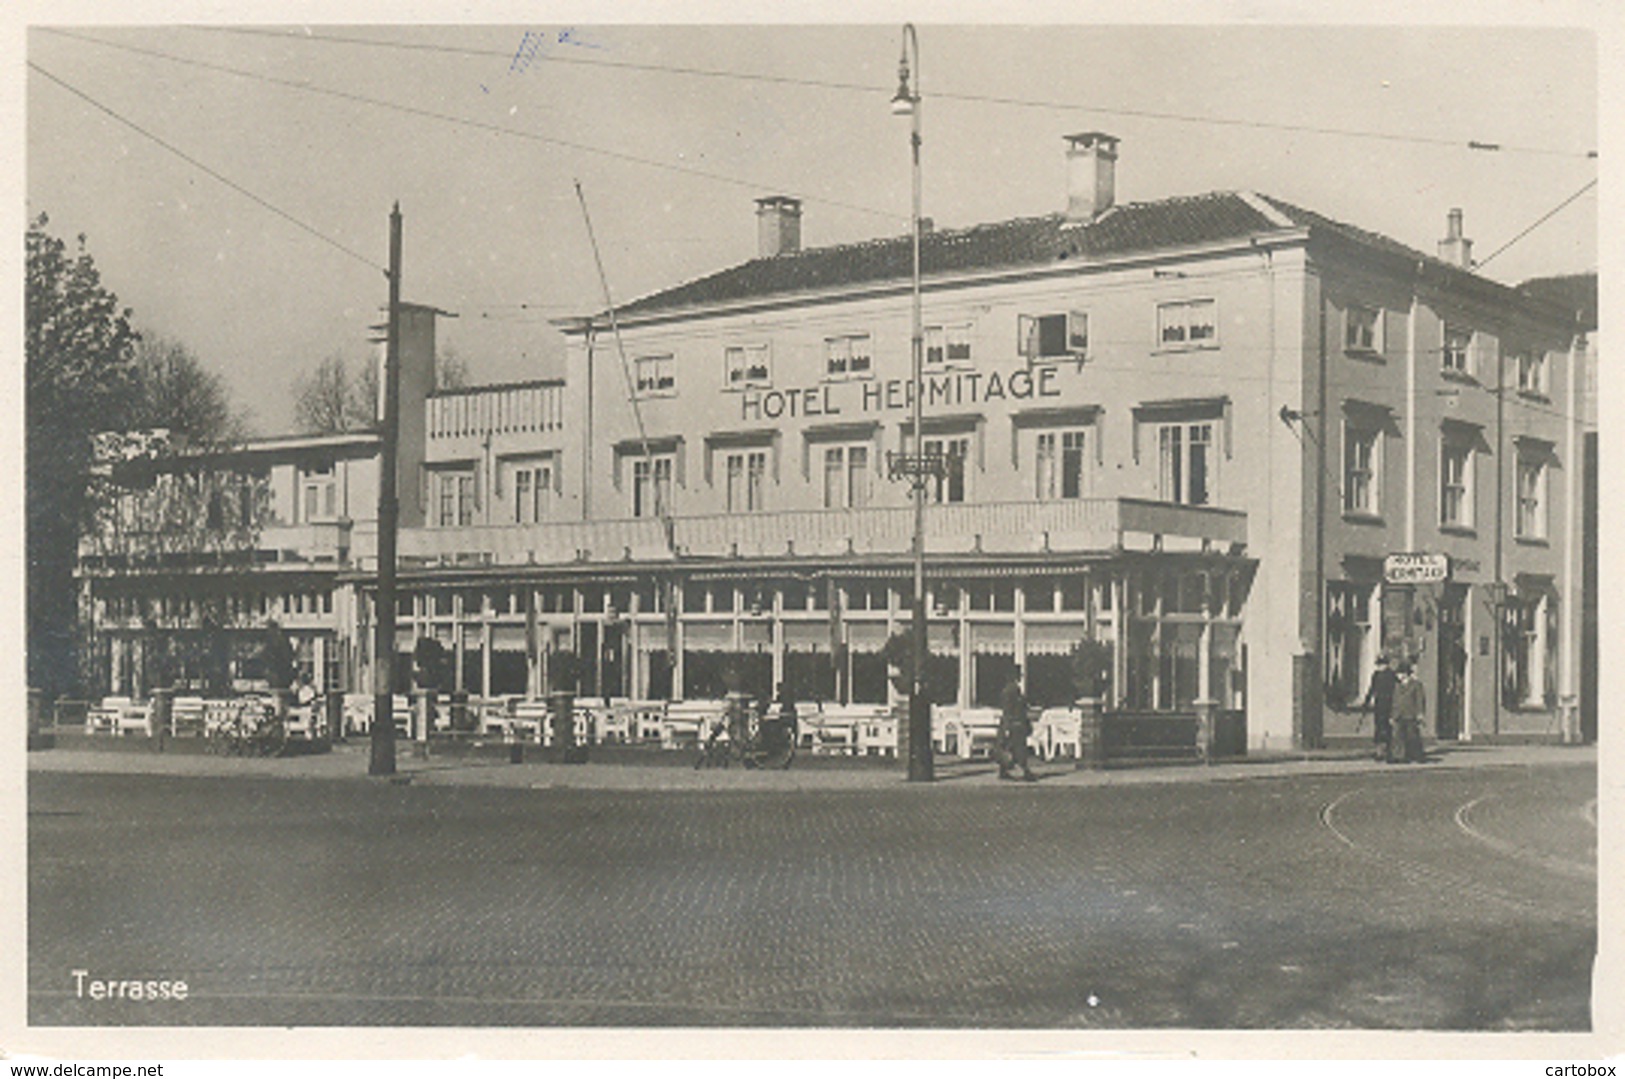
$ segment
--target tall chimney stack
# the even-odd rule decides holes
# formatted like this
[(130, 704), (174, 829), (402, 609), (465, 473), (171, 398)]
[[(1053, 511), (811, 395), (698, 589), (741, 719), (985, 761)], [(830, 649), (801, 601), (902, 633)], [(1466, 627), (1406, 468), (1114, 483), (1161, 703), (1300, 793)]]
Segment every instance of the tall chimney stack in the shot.
[(1438, 242), (1438, 255), (1440, 259), (1464, 269), (1470, 269), (1473, 264), (1471, 256), (1472, 241), (1463, 236), (1463, 211), (1459, 208), (1453, 208), (1448, 212), (1446, 237)]
[(759, 257), (768, 258), (783, 254), (793, 254), (799, 252), (801, 245), (801, 223), (802, 205), (800, 199), (779, 195), (756, 199), (758, 223)]
[(1093, 221), (1115, 204), (1115, 168), (1119, 139), (1103, 132), (1087, 132), (1067, 136), (1068, 190), (1067, 219), (1074, 222)]

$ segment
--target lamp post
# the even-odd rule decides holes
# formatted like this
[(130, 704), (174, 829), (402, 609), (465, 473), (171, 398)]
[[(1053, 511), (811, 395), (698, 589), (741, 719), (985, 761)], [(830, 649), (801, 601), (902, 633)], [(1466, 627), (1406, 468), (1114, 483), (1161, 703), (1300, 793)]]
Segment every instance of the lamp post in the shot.
[(918, 42), (914, 25), (905, 23), (899, 65), (899, 85), (891, 103), (893, 114), (910, 116), (912, 168), (912, 362), (911, 373), (913, 452), (896, 455), (890, 464), (893, 477), (905, 476), (910, 480), (914, 511), (913, 552), (912, 667), (907, 724), (907, 780), (931, 781), (934, 769), (931, 744), (930, 705), (924, 691), (924, 670), (927, 651), (924, 564), (926, 484), (929, 477), (940, 473), (945, 463), (942, 459), (928, 460), (923, 451), (922, 424), (923, 372), (923, 334), (921, 304), (921, 105)]

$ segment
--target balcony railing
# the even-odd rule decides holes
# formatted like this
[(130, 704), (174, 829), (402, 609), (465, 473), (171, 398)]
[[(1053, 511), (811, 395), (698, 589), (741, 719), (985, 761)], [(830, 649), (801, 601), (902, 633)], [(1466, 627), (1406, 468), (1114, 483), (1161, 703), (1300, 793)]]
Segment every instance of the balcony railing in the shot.
[[(905, 506), (675, 517), (669, 547), (662, 523), (653, 518), (411, 530), (401, 533), (399, 549), (404, 561), (503, 565), (664, 561), (679, 558), (780, 558), (907, 554), (912, 549), (913, 509)], [(1126, 536), (1173, 537), (1225, 546), (1246, 543), (1246, 515), (1238, 511), (1182, 506), (1129, 499), (1084, 499), (1062, 501), (930, 506), (926, 520), (927, 554), (1024, 554), (1108, 551), (1124, 545)]]
[(562, 382), (541, 382), (440, 392), (425, 402), (428, 438), (436, 439), (499, 434), (561, 431), (564, 426), (564, 387)]

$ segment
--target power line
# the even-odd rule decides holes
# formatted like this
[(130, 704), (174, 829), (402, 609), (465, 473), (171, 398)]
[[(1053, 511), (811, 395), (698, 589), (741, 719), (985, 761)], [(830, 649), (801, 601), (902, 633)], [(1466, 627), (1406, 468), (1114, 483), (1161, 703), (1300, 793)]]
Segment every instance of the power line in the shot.
[[(1486, 140), (1427, 136), (1235, 118), (1205, 116), (1121, 107), (1111, 108), (1066, 102), (995, 95), (933, 91), (932, 98), (975, 103), (1087, 113), (1109, 116), (1366, 139), (1465, 149), (1476, 152), (1509, 153), (1596, 159), (1596, 150), (1581, 152), (1542, 147), (1512, 145)], [(670, 65), (536, 52), (529, 59), (548, 63), (734, 80), (889, 95), (894, 88), (857, 83), (679, 65)], [(514, 51), (370, 39), (303, 31), (292, 33), (260, 28), (196, 26), (192, 29), (323, 43), (457, 55), (513, 58)]]
[(1480, 270), (1491, 261), (1583, 195), (1599, 182), (1594, 178), (1579, 189), (1485, 258), (1475, 263), (1474, 270)]
[[(755, 190), (785, 190), (776, 186), (656, 160), (532, 132), (322, 86), (310, 82), (287, 79), (136, 46), (113, 42), (56, 28), (41, 28), (43, 31), (84, 42), (257, 81), (371, 106), (496, 134), (516, 137), (577, 151)], [(801, 200), (892, 219), (906, 219), (906, 215), (820, 196), (796, 193)]]
[(326, 244), (386, 275), (387, 271), (377, 265), (373, 260), (325, 234), (170, 143), (38, 65), (30, 60), (26, 66), (112, 118), (123, 124), (230, 188)]

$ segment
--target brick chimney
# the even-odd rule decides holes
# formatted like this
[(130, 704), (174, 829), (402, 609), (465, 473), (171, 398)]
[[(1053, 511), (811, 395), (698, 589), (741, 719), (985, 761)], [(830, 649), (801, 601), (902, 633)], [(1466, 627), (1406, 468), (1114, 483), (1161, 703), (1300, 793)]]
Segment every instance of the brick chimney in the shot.
[(1470, 269), (1473, 264), (1471, 256), (1472, 241), (1463, 236), (1463, 211), (1459, 208), (1453, 208), (1448, 212), (1446, 237), (1438, 242), (1438, 255), (1440, 259), (1465, 269)]
[(1103, 132), (1087, 132), (1067, 136), (1068, 196), (1067, 219), (1076, 222), (1092, 221), (1115, 204), (1115, 168), (1119, 139)]
[(783, 195), (763, 197), (756, 200), (758, 223), (759, 257), (768, 258), (783, 254), (793, 254), (799, 252), (801, 245), (801, 223), (802, 205), (799, 199)]

